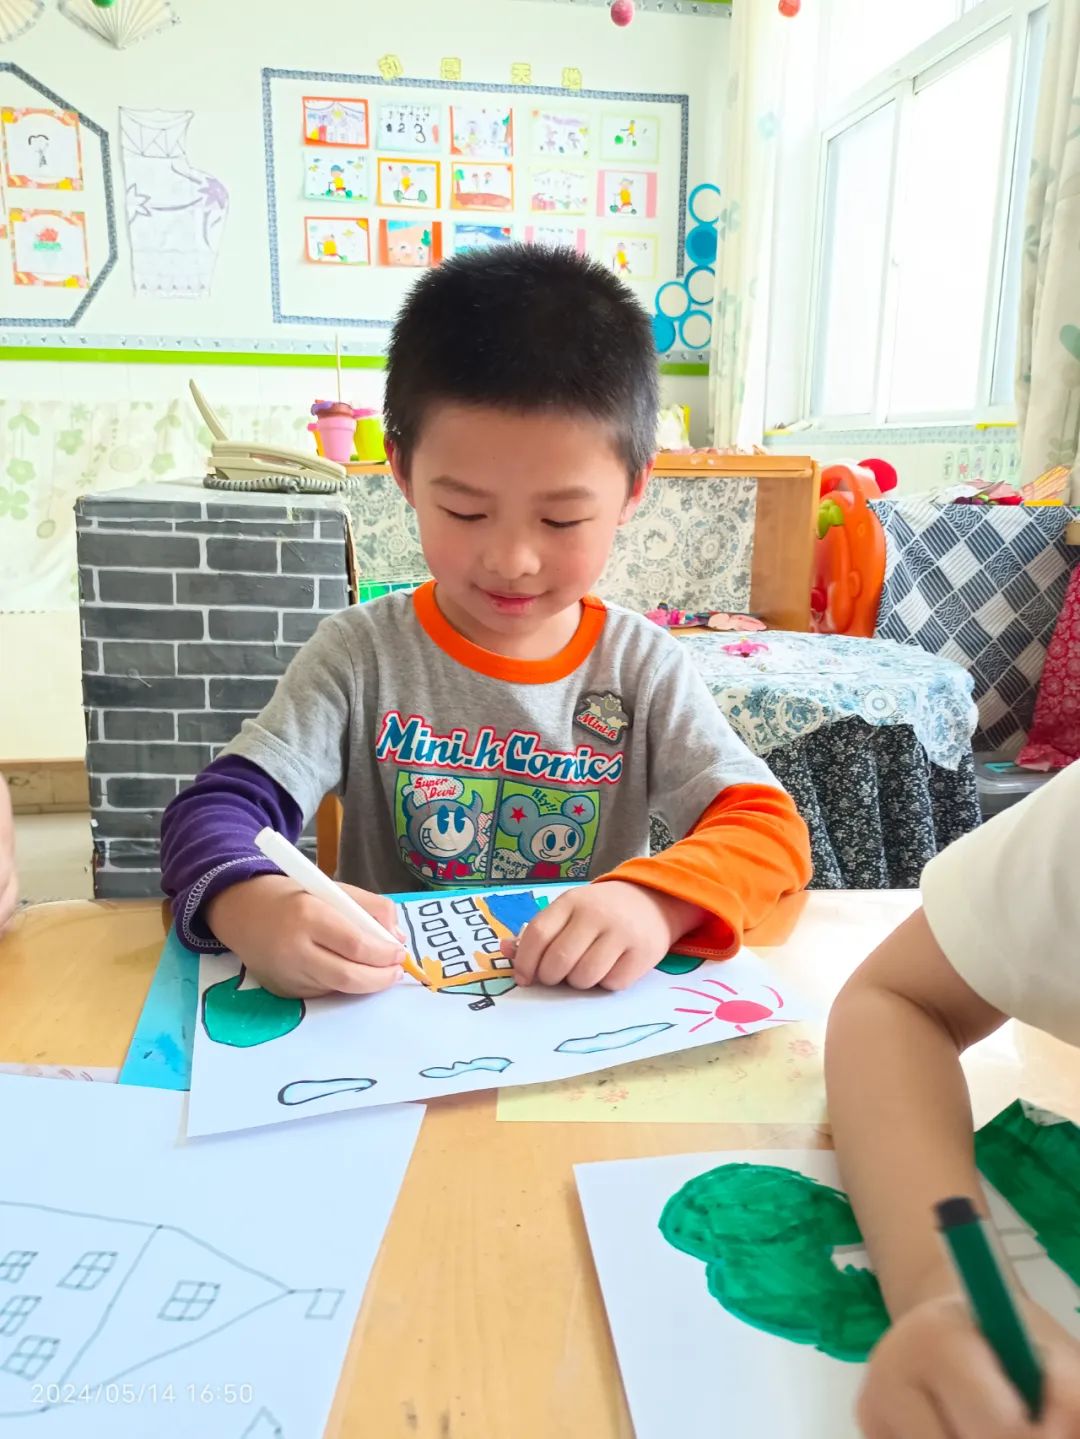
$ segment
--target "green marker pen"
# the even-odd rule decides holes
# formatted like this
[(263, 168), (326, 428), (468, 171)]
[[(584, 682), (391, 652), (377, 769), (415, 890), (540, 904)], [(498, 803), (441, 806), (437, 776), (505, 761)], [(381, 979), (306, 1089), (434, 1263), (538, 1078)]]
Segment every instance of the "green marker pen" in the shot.
[(1043, 1373), (1026, 1329), (1013, 1301), (973, 1204), (969, 1198), (955, 1197), (936, 1204), (935, 1210), (942, 1235), (948, 1245), (980, 1329), (995, 1353), (1004, 1371), (1025, 1401), (1031, 1418), (1037, 1420), (1041, 1414), (1043, 1395)]

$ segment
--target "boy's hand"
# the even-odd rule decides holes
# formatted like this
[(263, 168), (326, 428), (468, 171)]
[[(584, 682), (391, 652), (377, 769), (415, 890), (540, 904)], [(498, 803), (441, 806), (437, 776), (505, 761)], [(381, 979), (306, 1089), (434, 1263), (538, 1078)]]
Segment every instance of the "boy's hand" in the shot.
[[(373, 941), (333, 909), (283, 875), (261, 875), (223, 890), (208, 906), (207, 923), (218, 940), (234, 952), (252, 976), (271, 992), (283, 997), (310, 998), (332, 992), (363, 994), (387, 989), (400, 978), (404, 948)], [(352, 886), (340, 886), (392, 934), (399, 934), (393, 901)]]
[(635, 884), (612, 880), (563, 894), (531, 921), (517, 941), (503, 941), (503, 953), (512, 958), (517, 985), (526, 987), (535, 981), (549, 986), (565, 982), (580, 990), (598, 986), (611, 990), (626, 989), (664, 958), (675, 941), (703, 920), (705, 913), (696, 906)]
[(1024, 1304), (1024, 1317), (1042, 1360), (1045, 1382), (1043, 1415), (1038, 1425), (1028, 1419), (1026, 1406), (973, 1322), (967, 1302), (957, 1296), (926, 1300), (911, 1309), (887, 1332), (872, 1355), (857, 1413), (866, 1439), (1080, 1439), (1080, 1346), (1037, 1305)]

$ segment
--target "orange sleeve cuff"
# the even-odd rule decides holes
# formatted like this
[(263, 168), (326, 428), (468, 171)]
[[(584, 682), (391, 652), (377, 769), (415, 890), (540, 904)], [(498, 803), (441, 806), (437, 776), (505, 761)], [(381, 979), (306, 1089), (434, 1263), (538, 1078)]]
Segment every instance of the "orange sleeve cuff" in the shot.
[(781, 789), (759, 785), (739, 785), (723, 790), (704, 812), (689, 834), (660, 854), (628, 860), (601, 879), (634, 883), (700, 907), (711, 917), (677, 942), (678, 952), (713, 959), (728, 958), (740, 948), (744, 931), (762, 922), (782, 897), (805, 888), (812, 874), (808, 830), (790, 797)]

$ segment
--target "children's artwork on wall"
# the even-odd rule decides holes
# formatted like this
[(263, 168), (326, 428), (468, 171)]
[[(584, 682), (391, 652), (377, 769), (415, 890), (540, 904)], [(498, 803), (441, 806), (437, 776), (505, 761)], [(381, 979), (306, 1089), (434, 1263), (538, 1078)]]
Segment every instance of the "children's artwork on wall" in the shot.
[(345, 98), (303, 97), (303, 130), (305, 143), (311, 145), (329, 145), (366, 148), (370, 145), (368, 100), (359, 97)]
[(602, 259), (615, 274), (628, 281), (648, 280), (654, 277), (656, 272), (656, 241), (654, 237), (645, 235), (612, 235), (604, 235), (602, 246)]
[(343, 215), (331, 217), (305, 217), (305, 255), (308, 262), (322, 264), (367, 265), (371, 263), (369, 224), (366, 218)]
[(411, 220), (380, 220), (379, 262), (384, 266), (409, 268), (428, 267), (439, 263), (442, 258), (442, 223), (424, 218)]
[(437, 162), (379, 158), (378, 163), (378, 201), (379, 205), (412, 208), (421, 207), (439, 208), (441, 204), (440, 168)]
[(468, 105), (451, 105), (451, 154), (473, 160), (486, 159), (509, 159), (514, 155), (513, 113), (510, 108)]
[(594, 191), (595, 175), (586, 171), (563, 167), (533, 168), (530, 186), (530, 209), (536, 213), (571, 214), (587, 214), (590, 208), (590, 198)]
[(599, 180), (598, 211), (601, 216), (628, 216), (638, 218), (654, 218), (656, 214), (657, 192), (657, 176), (655, 171), (615, 170), (608, 169), (600, 171)]
[(583, 114), (544, 110), (533, 110), (531, 120), (532, 155), (537, 159), (548, 159), (587, 158), (590, 154), (590, 122)]
[(190, 111), (120, 109), (126, 207), (135, 294), (174, 299), (200, 298), (209, 295), (229, 205), (229, 193), (221, 180), (192, 164), (187, 154), (188, 134), (195, 114)]
[(442, 106), (417, 103), (381, 103), (378, 110), (378, 145), (380, 149), (403, 153), (428, 153), (440, 151), (442, 141)]
[(367, 203), (372, 199), (369, 158), (364, 151), (349, 152), (344, 150), (336, 153), (308, 148), (304, 153), (304, 198), (311, 199)]
[[(0, 1278), (6, 1281), (0, 1305), (0, 1426), (6, 1439), (146, 1439), (288, 1439), (324, 1433), (363, 1293), (409, 1162), (424, 1112), (419, 1105), (327, 1119), (277, 1133), (236, 1136), (224, 1146), (182, 1143), (184, 1095), (146, 1088), (4, 1076), (0, 1078), (0, 1122), (5, 1138), (5, 1182), (0, 1208)], [(318, 1193), (318, 1222), (312, 1222), (311, 1196)]]
[[(867, 1357), (889, 1324), (883, 1300), (831, 1153), (750, 1151), (689, 1155), (577, 1165), (577, 1183), (636, 1435), (641, 1439), (711, 1439), (717, 1432), (717, 1393), (700, 1379), (720, 1354), (739, 1381), (723, 1391), (723, 1433), (731, 1439), (756, 1439), (762, 1432), (762, 1396), (768, 1395), (768, 1433), (811, 1439), (858, 1439), (854, 1411)], [(1076, 1262), (1075, 1225), (1080, 1149), (1075, 1125), (1031, 1122), (1018, 1102), (978, 1134), (979, 1165), (994, 1188), (987, 1189), (988, 1209), (1023, 1288), (1080, 1339), (1080, 1266)]]
[(566, 248), (574, 250), (581, 255), (585, 255), (586, 245), (586, 233), (584, 229), (571, 226), (563, 226), (538, 224), (526, 227), (525, 238), (527, 243), (540, 245), (549, 248)]
[(83, 166), (79, 118), (75, 112), (43, 108), (15, 108), (8, 106), (1, 109), (7, 185), (14, 188), (81, 190), (83, 186)]
[(14, 280), (16, 285), (76, 288), (83, 289), (89, 285), (89, 265), (85, 217), (84, 213), (12, 208), (8, 214), (12, 238)]
[(451, 207), (455, 209), (476, 210), (511, 210), (514, 204), (514, 178), (512, 165), (495, 162), (465, 162), (455, 161), (452, 165)]
[[(376, 996), (281, 1001), (250, 980), (234, 956), (200, 956), (200, 1006), (193, 1055), (189, 1134), (205, 1134), (275, 1123), (309, 1114), (587, 1073), (619, 1063), (729, 1039), (802, 1016), (797, 1000), (781, 992), (765, 964), (748, 950), (719, 966), (673, 956), (627, 991), (582, 993), (567, 987), (516, 989), (511, 963), (501, 954), (501, 941), (517, 934), (563, 887), (544, 886), (473, 893), (431, 894), (398, 905), (409, 958), (403, 982)], [(505, 837), (507, 847), (525, 837), (524, 860), (530, 875), (549, 863), (535, 859), (527, 838), (536, 833), (524, 800), (514, 800)], [(564, 840), (578, 820), (556, 828)], [(422, 825), (409, 839), (423, 847)], [(594, 817), (583, 807), (581, 824)]]
[(660, 121), (657, 117), (650, 115), (623, 114), (602, 116), (600, 128), (600, 157), (605, 160), (632, 161), (640, 163), (656, 163), (659, 159)]
[(457, 223), (454, 228), (453, 252), (458, 254), (477, 249), (487, 249), (511, 243), (513, 239), (512, 227), (485, 224)]

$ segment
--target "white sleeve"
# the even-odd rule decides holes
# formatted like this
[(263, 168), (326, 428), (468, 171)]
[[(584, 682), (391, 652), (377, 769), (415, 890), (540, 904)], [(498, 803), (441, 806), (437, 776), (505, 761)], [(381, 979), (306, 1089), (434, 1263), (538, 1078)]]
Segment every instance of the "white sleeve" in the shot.
[(1002, 1013), (1080, 1045), (1080, 763), (1076, 763), (1021, 802), (954, 844), (929, 864), (922, 878), (923, 906), (933, 934), (955, 970), (977, 994)]

